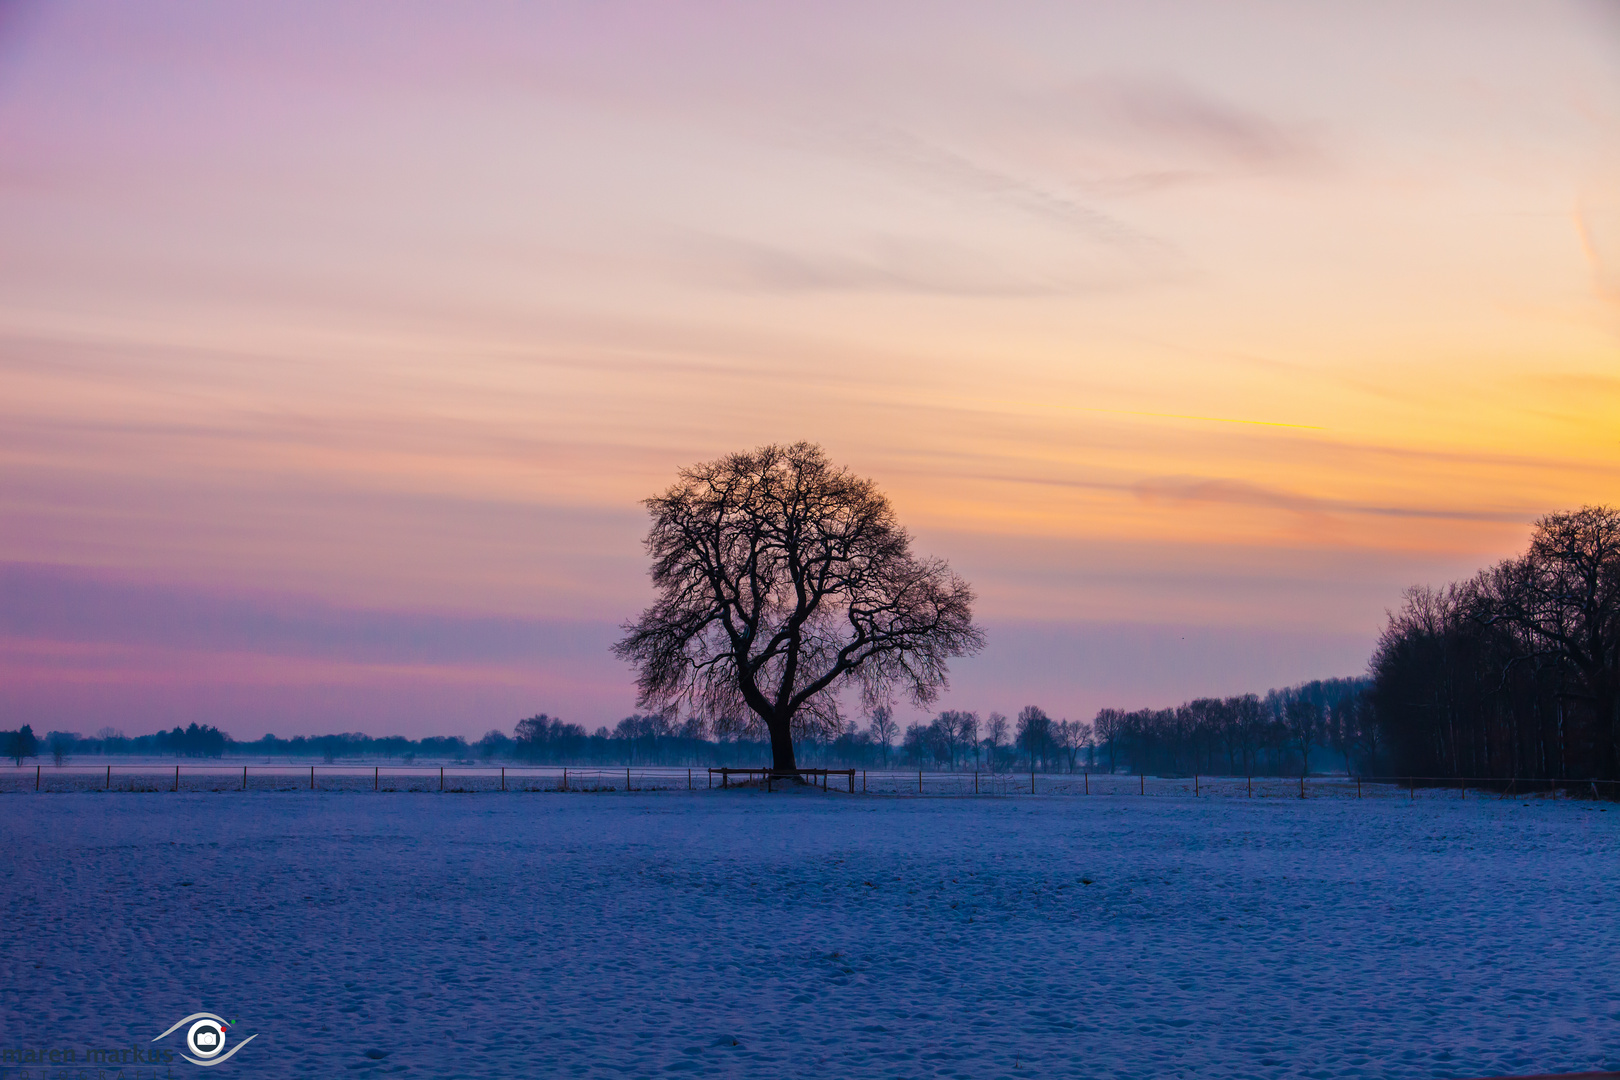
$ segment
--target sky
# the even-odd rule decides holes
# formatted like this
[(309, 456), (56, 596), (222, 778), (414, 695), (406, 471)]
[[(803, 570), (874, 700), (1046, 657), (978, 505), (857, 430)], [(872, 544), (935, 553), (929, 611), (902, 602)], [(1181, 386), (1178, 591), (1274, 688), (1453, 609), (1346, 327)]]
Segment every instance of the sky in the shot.
[(635, 710), (633, 675), (607, 648), (649, 600), (642, 505), (685, 465), (770, 442), (810, 440), (887, 492), (920, 553), (945, 559), (975, 586), (988, 648), (957, 664), (937, 707), (1012, 711), (1034, 703), (1061, 719), (1359, 673), (1403, 588), (1457, 578), (1522, 549), (1538, 515), (1620, 498), (1620, 3), (554, 3), (0, 3), (0, 726), (96, 732), (213, 722), (238, 738), (332, 731), (476, 736), (540, 711), (595, 729)]

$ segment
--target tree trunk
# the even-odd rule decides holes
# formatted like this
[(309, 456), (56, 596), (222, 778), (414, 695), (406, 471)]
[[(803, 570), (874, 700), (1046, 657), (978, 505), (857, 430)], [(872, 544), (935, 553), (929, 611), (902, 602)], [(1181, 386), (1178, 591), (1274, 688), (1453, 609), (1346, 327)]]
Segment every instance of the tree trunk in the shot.
[(767, 725), (770, 734), (773, 760), (772, 769), (776, 772), (796, 772), (797, 768), (793, 741), (791, 733), (791, 720), (769, 721)]

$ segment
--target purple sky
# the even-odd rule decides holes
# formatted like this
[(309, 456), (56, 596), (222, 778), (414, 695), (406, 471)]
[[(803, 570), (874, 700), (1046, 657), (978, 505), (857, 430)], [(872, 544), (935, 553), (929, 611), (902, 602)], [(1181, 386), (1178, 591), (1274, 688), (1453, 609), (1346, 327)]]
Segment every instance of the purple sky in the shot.
[(1536, 515), (1620, 496), (1620, 21), (1601, 3), (1177, 4), (544, 4), (0, 4), (0, 727), (144, 730), (199, 720), (244, 738), (335, 730), (476, 735), (541, 710), (595, 728), (634, 709), (633, 681), (606, 646), (648, 600), (639, 500), (667, 486), (680, 466), (770, 441), (814, 440), (888, 492), (923, 553), (944, 557), (976, 586), (991, 647), (956, 668), (942, 707), (1011, 711), (1032, 702), (1061, 717), (1357, 673), (1404, 586), (1453, 579), (1521, 548)]

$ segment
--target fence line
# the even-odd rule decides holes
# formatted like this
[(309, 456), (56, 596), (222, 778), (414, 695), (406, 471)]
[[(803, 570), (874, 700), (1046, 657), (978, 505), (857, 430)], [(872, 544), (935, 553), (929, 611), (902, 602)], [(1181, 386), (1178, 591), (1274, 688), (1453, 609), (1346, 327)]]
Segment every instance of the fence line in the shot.
[[(731, 768), (413, 765), (161, 764), (34, 766), (0, 770), (0, 791), (214, 791), (303, 790), (448, 793), (544, 791), (575, 792), (710, 790), (748, 785), (773, 790), (791, 783), (791, 775), (764, 768)], [(824, 790), (835, 793), (901, 796), (1010, 796), (1015, 795), (1247, 797), (1456, 799), (1526, 796), (1620, 799), (1620, 781), (1591, 779), (1555, 780), (1522, 778), (1341, 776), (1275, 777), (1227, 776), (1149, 776), (1144, 774), (828, 769), (798, 769), (798, 774)]]

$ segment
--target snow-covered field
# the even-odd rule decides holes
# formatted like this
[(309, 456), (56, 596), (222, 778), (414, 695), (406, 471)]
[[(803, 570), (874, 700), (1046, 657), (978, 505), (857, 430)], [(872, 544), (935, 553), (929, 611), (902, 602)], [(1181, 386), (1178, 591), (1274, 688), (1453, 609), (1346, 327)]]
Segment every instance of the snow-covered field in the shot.
[(1062, 797), (900, 799), (812, 793), (442, 795), (292, 792), (0, 795), (6, 933), (0, 936), (0, 1047), (141, 1045), (184, 1015), (206, 1009), (241, 1019), (231, 1038), (260, 1033), (221, 1073), (271, 1078), (384, 1074), (449, 1077), (646, 1076), (662, 1073), (828, 1076), (1451, 1077), (1620, 1067), (1620, 809), (1572, 801)]

